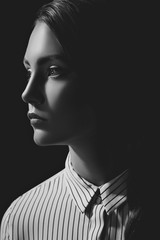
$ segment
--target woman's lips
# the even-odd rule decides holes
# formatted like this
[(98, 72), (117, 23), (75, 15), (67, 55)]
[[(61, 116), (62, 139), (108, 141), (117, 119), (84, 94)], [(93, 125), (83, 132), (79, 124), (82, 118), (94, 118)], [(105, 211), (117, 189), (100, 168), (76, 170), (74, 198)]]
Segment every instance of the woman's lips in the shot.
[(27, 115), (30, 120), (34, 119), (38, 119), (41, 120), (46, 121), (46, 119), (34, 113), (30, 113), (30, 111)]
[(44, 127), (44, 123), (48, 120), (34, 113), (30, 113), (30, 111), (27, 115), (30, 120), (31, 125), (36, 128), (43, 128)]

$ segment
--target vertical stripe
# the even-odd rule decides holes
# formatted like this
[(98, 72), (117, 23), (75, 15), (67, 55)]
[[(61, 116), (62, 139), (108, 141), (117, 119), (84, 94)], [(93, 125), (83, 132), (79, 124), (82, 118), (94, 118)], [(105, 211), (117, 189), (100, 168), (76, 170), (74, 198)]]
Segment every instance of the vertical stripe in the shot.
[(77, 232), (76, 239), (78, 239), (80, 234), (79, 230), (80, 228), (80, 213), (79, 211), (77, 218), (77, 222), (78, 220), (77, 225)]
[(51, 182), (48, 183), (50, 184), (46, 187), (48, 188), (46, 194), (42, 208), (42, 210), (41, 215), (43, 216), (42, 218), (42, 222), (41, 220), (42, 224), (42, 239), (45, 239), (46, 235), (45, 237), (45, 229), (46, 227), (45, 220), (47, 208), (51, 193), (52, 193), (51, 184)]
[(56, 239), (56, 235), (55, 237), (56, 232), (57, 222), (55, 220), (57, 209), (58, 204), (60, 196), (61, 196), (63, 190), (62, 179), (61, 177), (59, 184), (58, 190), (55, 197), (53, 206), (52, 211), (51, 217), (50, 228), (52, 232), (52, 238), (50, 239)]
[[(124, 233), (127, 222), (131, 212), (127, 203), (127, 170), (114, 179), (107, 183), (99, 187), (95, 186), (79, 176), (72, 168), (71, 164), (68, 162), (65, 169), (54, 176), (35, 187), (18, 198), (12, 203), (4, 215), (1, 224), (1, 231), (0, 239), (3, 240), (54, 240), (100, 240), (104, 239), (109, 240), (124, 240)], [(99, 196), (103, 200), (101, 201), (96, 200)]]
[(52, 197), (48, 206), (48, 216), (47, 214), (48, 225), (46, 230), (47, 232), (47, 239), (50, 240), (48, 239), (53, 239), (52, 234), (53, 226), (53, 222), (52, 218), (54, 217), (54, 213), (53, 208), (54, 204), (56, 204), (56, 198), (58, 194), (59, 196), (60, 192), (60, 180), (58, 177), (54, 182), (53, 188), (54, 194), (52, 192)]
[(75, 197), (74, 200), (75, 198), (76, 202), (79, 200), (81, 206), (82, 205), (84, 207), (86, 206), (82, 203), (85, 201), (88, 203), (86, 196), (82, 190), (80, 186), (78, 189), (78, 187), (72, 178), (71, 179), (69, 175), (68, 174), (69, 181), (67, 181), (69, 186), (72, 193)]
[(70, 240), (69, 230), (70, 220), (70, 216), (72, 211), (73, 201), (71, 201), (71, 202), (68, 214), (68, 220), (67, 218), (68, 221), (66, 227), (67, 225), (67, 236), (66, 234), (67, 238), (65, 239)]
[(66, 216), (68, 216), (68, 212), (66, 211), (70, 208), (68, 208), (69, 204), (69, 195), (68, 195), (66, 200), (66, 204), (64, 206), (65, 210), (64, 208), (64, 213), (62, 227), (62, 240), (66, 238), (67, 230), (66, 232), (65, 226), (67, 226), (67, 222), (68, 220)]
[(40, 208), (39, 207), (41, 204), (41, 202), (43, 198), (42, 199), (44, 191), (44, 190), (40, 192), (39, 196), (38, 196), (34, 205), (34, 209), (31, 215), (32, 215), (32, 216), (31, 220), (32, 219), (33, 239), (36, 239), (34, 238), (39, 237), (39, 233), (38, 226), (39, 217), (40, 211), (39, 213), (40, 209), (39, 211)]
[[(39, 194), (40, 190), (40, 188), (35, 190), (38, 190), (36, 191), (35, 191), (33, 196), (28, 205), (24, 214), (22, 225), (22, 227), (18, 227), (23, 229), (23, 238), (23, 239), (27, 240), (28, 239), (33, 239), (33, 238), (32, 234), (33, 232), (29, 230), (30, 220), (31, 211), (32, 213), (34, 210), (34, 205), (37, 198)], [(24, 232), (25, 228), (26, 230), (26, 232)]]
[(109, 217), (108, 227), (109, 225), (108, 232), (108, 240), (111, 240), (111, 234), (112, 220), (112, 213)]
[(90, 223), (89, 219), (85, 217), (85, 216), (84, 214), (84, 218), (83, 231), (83, 240), (88, 240), (89, 238), (90, 227)]
[(74, 219), (76, 208), (76, 207), (73, 203), (72, 206), (69, 217), (69, 221), (68, 224), (69, 222), (68, 227), (68, 240), (73, 240), (73, 231), (74, 223)]
[(57, 209), (59, 208), (59, 211), (57, 211), (58, 214), (56, 222), (57, 224), (57, 239), (62, 239), (62, 234), (63, 228), (62, 230), (63, 224), (63, 220), (65, 216), (64, 215), (64, 210), (67, 198), (66, 200), (67, 187), (66, 189), (65, 187), (65, 190), (61, 195), (59, 199), (59, 207), (57, 207)]
[(74, 236), (74, 229), (77, 229), (77, 227), (75, 223), (75, 218), (76, 212), (76, 208), (74, 209), (73, 220), (72, 232), (72, 236), (71, 239), (75, 239)]
[(112, 215), (111, 227), (110, 238), (114, 240), (115, 240), (115, 236), (116, 228), (115, 229), (116, 223), (116, 219), (117, 217), (114, 211)]
[(16, 210), (16, 212), (14, 216), (13, 223), (12, 234), (13, 238), (14, 240), (14, 238), (18, 240), (23, 239), (23, 234), (24, 230), (26, 233), (26, 229), (22, 229), (22, 227), (23, 219), (26, 208), (27, 208), (30, 201), (33, 197), (34, 193), (34, 191), (30, 191), (32, 192), (29, 192), (29, 194), (25, 195), (24, 200), (23, 198), (21, 202), (20, 200), (20, 205)]
[(48, 194), (49, 189), (47, 188), (49, 187), (45, 187), (44, 192), (42, 196), (41, 200), (39, 204), (37, 212), (39, 214), (37, 215), (38, 221), (37, 219), (38, 225), (38, 237), (39, 235), (38, 239), (40, 240), (43, 240), (43, 231), (42, 233), (43, 229), (43, 217), (45, 205), (45, 201)]

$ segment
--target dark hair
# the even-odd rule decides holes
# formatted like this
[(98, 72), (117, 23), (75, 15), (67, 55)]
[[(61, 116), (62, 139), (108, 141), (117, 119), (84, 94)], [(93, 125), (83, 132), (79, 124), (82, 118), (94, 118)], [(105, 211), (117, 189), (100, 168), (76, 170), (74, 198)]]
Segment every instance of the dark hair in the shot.
[[(93, 67), (93, 65), (97, 64), (97, 47), (95, 49), (95, 44), (101, 47), (102, 45), (102, 40), (105, 44), (104, 37), (106, 38), (106, 21), (105, 23), (106, 14), (104, 10), (105, 3), (108, 1), (86, 0), (53, 0), (53, 1), (43, 6), (39, 9), (36, 21), (43, 21), (53, 30), (62, 46), (65, 52), (75, 69), (81, 73), (85, 66), (85, 73), (88, 68), (89, 70), (89, 65)], [(99, 57), (105, 54), (101, 51), (99, 51)]]
[[(54, 0), (40, 8), (35, 22), (40, 21), (45, 22), (56, 35), (64, 50), (73, 68), (82, 76), (81, 81), (85, 81), (85, 87), (89, 93), (89, 97), (101, 116), (105, 105), (108, 114), (104, 116), (102, 121), (107, 122), (109, 126), (114, 125), (114, 131), (111, 126), (111, 135), (115, 138), (113, 130), (118, 137), (118, 131), (123, 128), (124, 141), (132, 142), (144, 133), (144, 103), (141, 97), (142, 91), (142, 81), (141, 76), (143, 72), (142, 65), (140, 65), (141, 53), (138, 44), (135, 40), (138, 35), (134, 33), (137, 31), (135, 17), (133, 16), (134, 8), (132, 11), (130, 6), (126, 12), (126, 5), (114, 1), (100, 0)], [(119, 125), (113, 124), (119, 117)], [(110, 114), (110, 120), (107, 119)]]

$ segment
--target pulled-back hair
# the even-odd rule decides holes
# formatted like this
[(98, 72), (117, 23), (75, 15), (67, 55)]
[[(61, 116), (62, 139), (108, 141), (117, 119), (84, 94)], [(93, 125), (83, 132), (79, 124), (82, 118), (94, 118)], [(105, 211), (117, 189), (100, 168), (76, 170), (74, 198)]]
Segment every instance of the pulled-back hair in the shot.
[[(54, 32), (62, 46), (72, 65), (80, 73), (85, 66), (85, 73), (88, 68), (89, 70), (89, 64), (93, 69), (93, 64), (97, 64), (97, 55), (101, 56), (104, 63), (104, 58), (102, 58), (105, 53), (104, 45), (106, 38), (106, 14), (105, 10), (107, 9), (106, 6), (107, 1), (98, 0), (53, 0), (53, 1), (41, 7), (38, 12), (37, 20), (45, 22)], [(103, 45), (103, 50), (97, 51), (97, 45), (100, 49)], [(98, 57), (98, 61), (102, 61), (99, 59)]]
[[(143, 134), (144, 119), (142, 118), (144, 115), (142, 107), (143, 103), (141, 96), (142, 81), (141, 76), (143, 72), (141, 61), (141, 52), (138, 45), (136, 32), (137, 23), (130, 6), (126, 9), (127, 2), (103, 0), (55, 0), (42, 6), (37, 13), (37, 17), (35, 22), (40, 21), (45, 22), (55, 34), (58, 40), (61, 44), (67, 57), (72, 67), (82, 76), (81, 81), (84, 81), (85, 87), (92, 102), (98, 110), (100, 117), (104, 113), (102, 120), (107, 123), (110, 127), (113, 138), (118, 135), (126, 141), (133, 141)], [(123, 134), (119, 133), (123, 128)], [(119, 117), (119, 124), (116, 123)]]

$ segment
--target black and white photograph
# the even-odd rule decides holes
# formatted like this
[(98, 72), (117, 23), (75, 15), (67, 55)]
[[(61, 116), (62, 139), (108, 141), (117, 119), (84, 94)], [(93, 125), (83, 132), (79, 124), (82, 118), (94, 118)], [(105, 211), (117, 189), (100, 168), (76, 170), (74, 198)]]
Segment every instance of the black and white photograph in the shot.
[(158, 201), (159, 189), (159, 169), (158, 162), (160, 158), (159, 151), (159, 90), (158, 86), (159, 76), (158, 32), (159, 32), (157, 8), (153, 3), (145, 1), (89, 0), (47, 0), (23, 1), (5, 2), (1, 4), (1, 45), (2, 49), (1, 64), (1, 140), (0, 209), (0, 240), (153, 240), (157, 239), (159, 211)]

